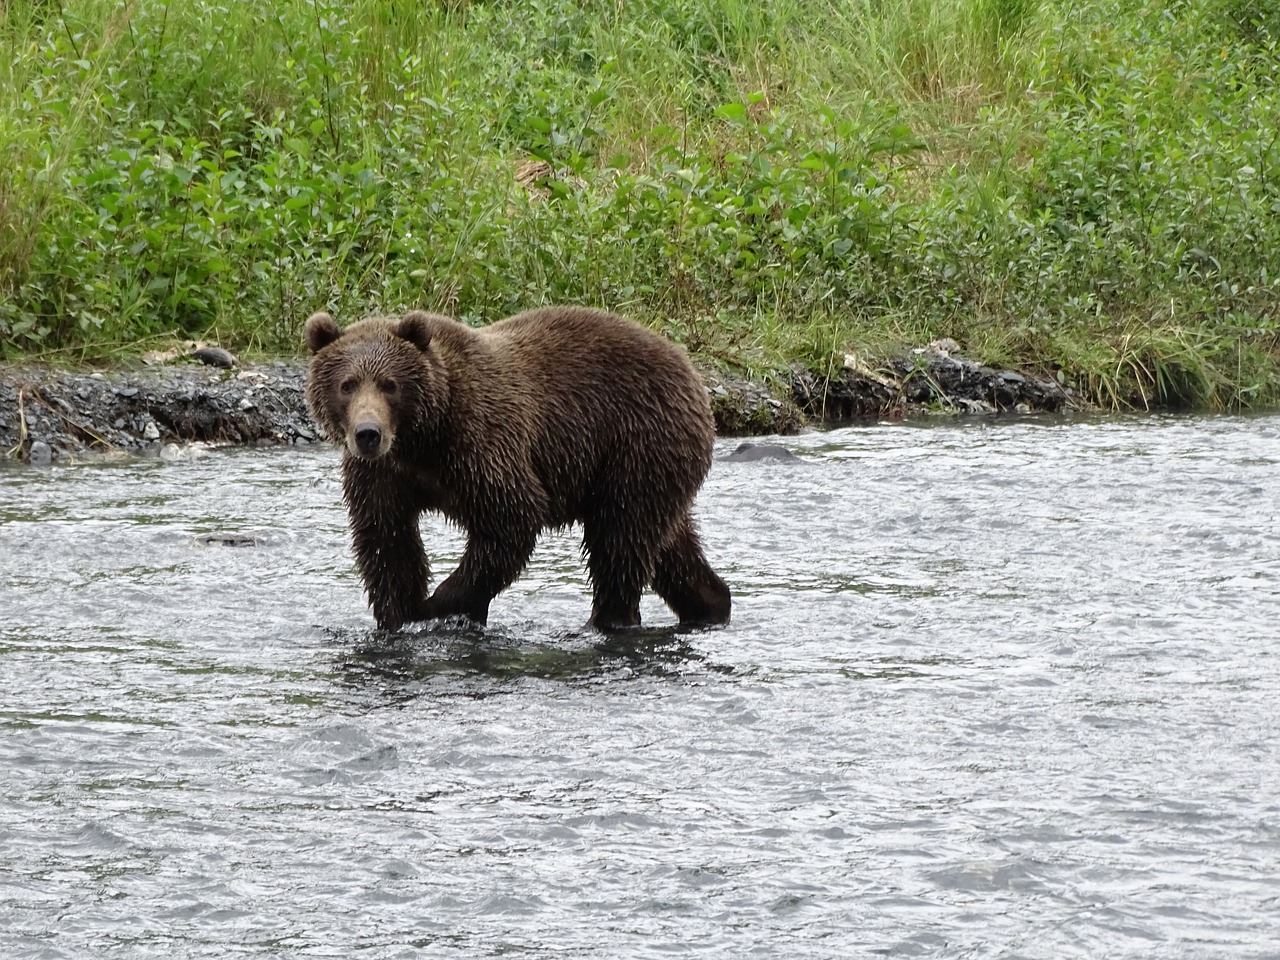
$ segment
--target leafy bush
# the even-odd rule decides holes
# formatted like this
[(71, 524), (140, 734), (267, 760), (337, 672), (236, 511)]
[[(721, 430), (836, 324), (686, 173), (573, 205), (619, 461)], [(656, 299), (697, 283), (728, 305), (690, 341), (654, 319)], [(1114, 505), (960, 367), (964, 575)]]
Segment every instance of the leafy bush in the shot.
[(1236, 406), (1277, 402), (1280, 198), (1276, 19), (1267, 3), (991, 0), (840, 4), (811, 0), (647, 0), (631, 6), (514, 0), (419, 5), (412, 0), (298, 1), (137, 0), (122, 7), (102, 0), (10, 0), (0, 11), (0, 349), (6, 356), (94, 355), (181, 333), (266, 352), (294, 351), (301, 319), (322, 305), (344, 316), (426, 305), (479, 323), (540, 302), (599, 303), (637, 315), (720, 361), (760, 370), (950, 335), (984, 359), (1043, 367), (1107, 403)]

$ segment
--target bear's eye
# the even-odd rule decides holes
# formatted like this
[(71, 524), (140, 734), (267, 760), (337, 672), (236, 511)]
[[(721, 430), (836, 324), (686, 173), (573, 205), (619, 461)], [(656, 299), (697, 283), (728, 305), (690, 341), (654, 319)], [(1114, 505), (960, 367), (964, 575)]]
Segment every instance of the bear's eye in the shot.
[(380, 383), (380, 389), (385, 393), (389, 395), (396, 393), (397, 389), (397, 383), (393, 380), (385, 380)]
[(348, 395), (354, 392), (357, 386), (357, 382), (355, 378), (347, 378), (342, 381), (340, 385), (341, 394)]

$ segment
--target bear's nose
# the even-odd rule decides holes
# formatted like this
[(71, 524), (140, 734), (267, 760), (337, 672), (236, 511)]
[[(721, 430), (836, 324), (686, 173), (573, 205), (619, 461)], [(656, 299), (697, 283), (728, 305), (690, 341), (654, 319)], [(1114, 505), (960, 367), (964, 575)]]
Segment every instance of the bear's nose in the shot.
[(355, 433), (356, 446), (361, 454), (365, 456), (375, 456), (378, 452), (380, 447), (382, 434), (380, 429), (375, 423), (361, 423), (356, 426)]

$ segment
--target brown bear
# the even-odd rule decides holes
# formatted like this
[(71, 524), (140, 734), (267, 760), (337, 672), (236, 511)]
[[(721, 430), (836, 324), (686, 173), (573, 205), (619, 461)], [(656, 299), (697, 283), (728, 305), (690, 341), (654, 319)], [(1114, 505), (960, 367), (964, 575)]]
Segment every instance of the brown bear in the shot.
[[(684, 624), (722, 624), (730, 621), (730, 590), (705, 559), (690, 510), (710, 465), (714, 427), (706, 391), (683, 351), (652, 331), (612, 313), (573, 306), (530, 310), (478, 330), (437, 314), (413, 311), (398, 319), (366, 319), (341, 330), (327, 312), (315, 313), (304, 325), (311, 356), (306, 394), (309, 411), (333, 441), (344, 447), (342, 472), (355, 556), (376, 621), (381, 628), (396, 629), (406, 622), (461, 614), (484, 624), (491, 600), (522, 573), (541, 530), (579, 523), (594, 596), (590, 624), (602, 631), (639, 624), (640, 593), (650, 584)], [(428, 597), (429, 567), (419, 532), (419, 515), (438, 511), (467, 531), (467, 543), (458, 568)]]

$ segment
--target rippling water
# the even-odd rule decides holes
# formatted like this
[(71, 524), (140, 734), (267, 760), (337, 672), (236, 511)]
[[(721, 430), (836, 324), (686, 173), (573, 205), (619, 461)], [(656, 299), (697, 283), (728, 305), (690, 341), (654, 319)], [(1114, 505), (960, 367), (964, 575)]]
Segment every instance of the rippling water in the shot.
[[(646, 629), (608, 640), (581, 631), (590, 605), (573, 535), (547, 536), (525, 578), (493, 604), (489, 629), (377, 635), (347, 552), (335, 451), (223, 451), (199, 460), (0, 471), (0, 957), (22, 957), (981, 957), (1278, 957), (1280, 945), (1280, 418), (1139, 418), (851, 428), (786, 440), (808, 463), (717, 463), (698, 503), (710, 558), (735, 590), (734, 624), (725, 630), (678, 633), (658, 601), (645, 599)], [(460, 537), (432, 520), (425, 533), (441, 573), (457, 559)], [(209, 533), (257, 537), (257, 547), (209, 545)]]

